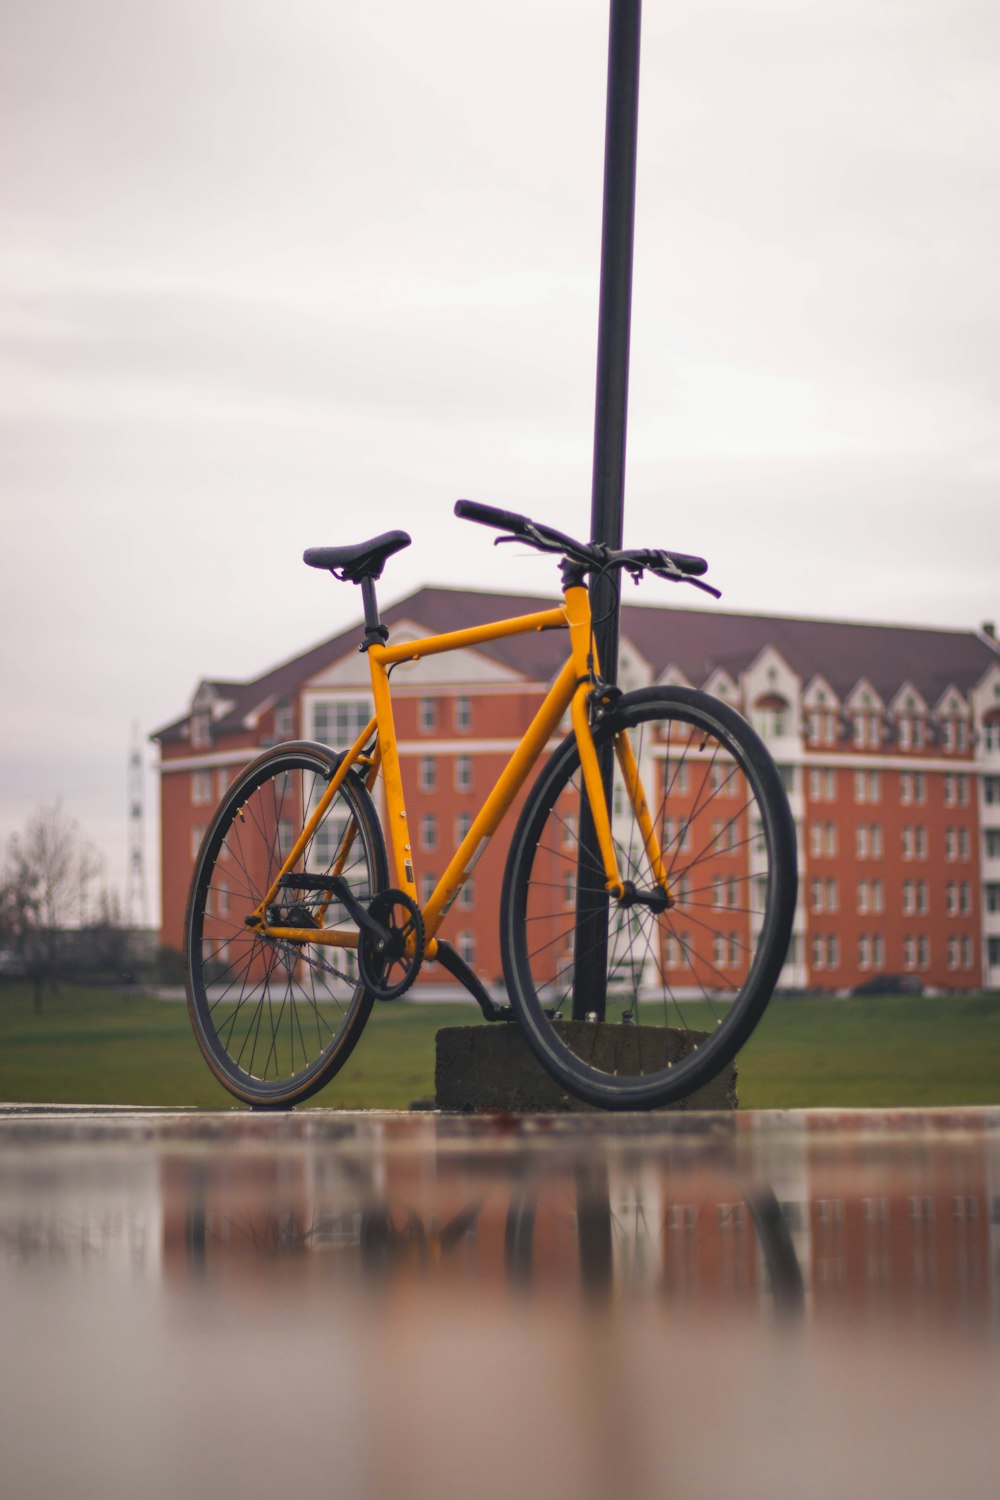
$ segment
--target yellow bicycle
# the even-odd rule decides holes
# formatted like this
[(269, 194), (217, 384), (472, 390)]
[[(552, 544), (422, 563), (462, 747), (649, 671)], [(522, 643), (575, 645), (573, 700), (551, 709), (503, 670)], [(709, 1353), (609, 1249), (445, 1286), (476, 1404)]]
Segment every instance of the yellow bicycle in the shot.
[[(398, 530), (355, 545), (309, 549), (303, 560), (361, 588), (374, 715), (351, 746), (337, 750), (304, 740), (276, 746), (250, 764), (229, 790), (206, 833), (196, 863), (186, 918), (188, 1005), (195, 1033), (210, 1068), (232, 1094), (258, 1107), (292, 1106), (327, 1084), (353, 1051), (374, 1003), (404, 994), (425, 962), (438, 963), (466, 986), (488, 1019), (516, 1020), (539, 1060), (569, 1092), (610, 1109), (652, 1108), (681, 1099), (717, 1073), (744, 1044), (771, 996), (787, 952), (797, 893), (795, 826), (778, 772), (753, 728), (732, 708), (695, 689), (659, 686), (624, 694), (600, 673), (586, 579), (596, 573), (651, 574), (704, 588), (705, 560), (659, 549), (617, 550), (579, 541), (521, 515), (461, 500), (455, 514), (561, 558), (563, 602), (552, 609), (395, 645), (379, 616), (375, 586), (387, 560), (411, 541)], [(541, 629), (567, 632), (568, 655), (515, 751), (425, 903), (420, 904), (393, 715), (389, 673), (403, 663)], [(447, 913), (568, 713), (571, 727), (528, 790), (507, 856), (500, 913), (502, 960), (510, 1005), (497, 1005), (441, 932)], [(387, 841), (371, 794), (380, 779)]]

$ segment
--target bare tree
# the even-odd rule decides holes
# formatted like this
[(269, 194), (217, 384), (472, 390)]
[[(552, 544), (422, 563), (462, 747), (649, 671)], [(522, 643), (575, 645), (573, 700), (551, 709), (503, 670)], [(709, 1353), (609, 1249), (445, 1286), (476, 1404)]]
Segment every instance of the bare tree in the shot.
[(22, 831), (8, 840), (0, 883), (0, 939), (12, 947), (34, 984), (35, 1010), (41, 1010), (43, 981), (48, 980), (54, 988), (60, 972), (60, 944), (66, 929), (78, 923), (90, 883), (103, 870), (103, 860), (94, 845), (85, 837), (75, 819), (71, 818), (58, 803), (34, 811)]

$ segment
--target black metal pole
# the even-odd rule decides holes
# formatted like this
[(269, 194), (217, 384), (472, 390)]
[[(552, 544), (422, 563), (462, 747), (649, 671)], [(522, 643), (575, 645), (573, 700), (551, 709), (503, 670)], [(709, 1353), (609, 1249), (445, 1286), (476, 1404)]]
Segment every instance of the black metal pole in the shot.
[[(636, 170), (641, 16), (641, 0), (610, 0), (610, 13), (600, 288), (591, 519), (591, 539), (616, 548), (622, 546)], [(573, 1019), (604, 1018), (606, 998), (607, 898), (601, 895), (603, 880), (589, 808), (585, 801), (581, 809), (573, 1005)], [(597, 650), (603, 677), (612, 681), (617, 671), (619, 624), (618, 578), (592, 579), (590, 591)], [(611, 789), (612, 768), (610, 750), (603, 766), (606, 789)]]

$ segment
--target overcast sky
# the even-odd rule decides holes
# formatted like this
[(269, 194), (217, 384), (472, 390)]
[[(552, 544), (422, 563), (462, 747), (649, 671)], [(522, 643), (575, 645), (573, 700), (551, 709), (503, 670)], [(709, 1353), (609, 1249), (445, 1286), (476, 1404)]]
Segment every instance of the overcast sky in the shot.
[[(302, 568), (301, 550), (404, 525), (415, 545), (387, 566), (385, 603), (429, 581), (546, 592), (557, 582), (551, 561), (493, 553), (487, 533), (450, 517), (459, 495), (520, 509), (582, 534), (589, 522), (608, 7), (603, 0), (4, 0), (0, 8), (0, 388), (2, 485), (0, 837), (56, 796), (107, 852), (113, 881), (124, 886), (127, 760), (133, 721), (145, 735), (183, 711), (200, 676), (252, 676), (354, 619), (358, 592)], [(704, 553), (728, 608), (973, 627), (1000, 614), (999, 395), (1000, 6), (983, 0), (645, 0), (625, 540)], [(157, 862), (152, 777), (146, 861)], [(657, 584), (644, 598), (697, 602)]]

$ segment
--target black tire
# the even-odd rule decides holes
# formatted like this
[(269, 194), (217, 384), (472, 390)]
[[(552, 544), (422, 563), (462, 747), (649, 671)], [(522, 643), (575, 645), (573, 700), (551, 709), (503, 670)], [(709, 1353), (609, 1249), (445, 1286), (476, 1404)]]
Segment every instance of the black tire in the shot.
[[(787, 952), (797, 897), (796, 842), (791, 810), (777, 770), (756, 733), (736, 711), (696, 690), (653, 687), (626, 695), (594, 731), (597, 747), (609, 747), (619, 731), (629, 731), (676, 905), (659, 912), (641, 903), (627, 908), (605, 895), (603, 868), (588, 873), (581, 908), (591, 923), (586, 952), (577, 953), (578, 814), (581, 803), (580, 762), (574, 737), (565, 740), (542, 771), (522, 812), (506, 866), (501, 909), (501, 948), (510, 1000), (533, 1052), (557, 1081), (584, 1101), (609, 1109), (648, 1109), (676, 1102), (715, 1077), (745, 1043), (771, 996)], [(656, 887), (634, 816), (616, 768), (612, 826), (621, 876), (644, 893)], [(594, 967), (608, 976), (605, 1020), (595, 1008), (574, 1019), (574, 983), (584, 989)], [(586, 1006), (585, 992), (576, 1001), (577, 1011)]]
[[(260, 1107), (281, 1107), (300, 1102), (321, 1088), (347, 1060), (365, 1025), (374, 1001), (359, 979), (355, 952), (335, 946), (279, 944), (248, 929), (244, 921), (263, 897), (305, 823), (304, 810), (315, 806), (341, 759), (323, 745), (299, 742), (274, 748), (254, 761), (232, 785), (209, 827), (197, 857), (185, 921), (188, 1007), (196, 1038), (213, 1074), (237, 1098)], [(346, 778), (298, 862), (295, 873), (327, 874), (346, 828), (354, 831), (343, 873), (357, 899), (364, 901), (389, 884), (384, 839), (368, 789), (352, 770)], [(309, 926), (321, 892), (287, 891), (278, 898), (285, 907), (297, 906), (286, 925)], [(343, 907), (332, 901), (324, 917), (326, 926), (351, 925)]]

